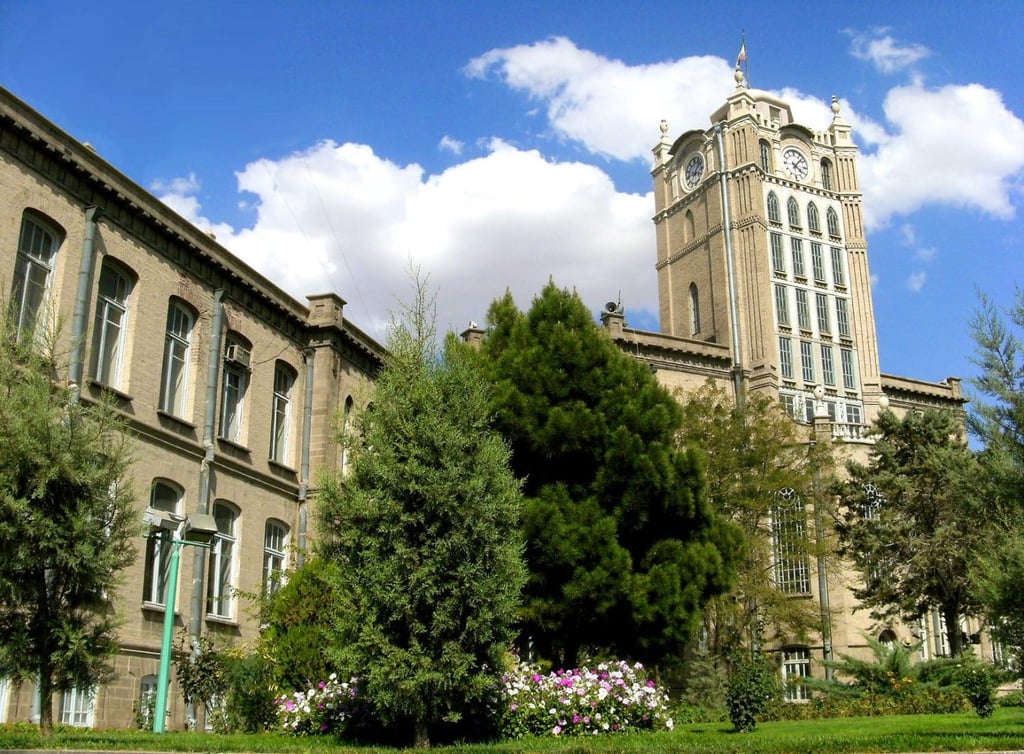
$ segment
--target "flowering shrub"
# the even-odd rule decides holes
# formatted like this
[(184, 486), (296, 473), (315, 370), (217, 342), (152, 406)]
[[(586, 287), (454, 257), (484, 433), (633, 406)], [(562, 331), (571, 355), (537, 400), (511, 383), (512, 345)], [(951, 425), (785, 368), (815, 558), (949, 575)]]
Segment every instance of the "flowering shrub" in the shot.
[(297, 735), (324, 734), (338, 730), (352, 715), (354, 703), (358, 693), (357, 681), (339, 682), (336, 674), (332, 673), (326, 681), (319, 682), (316, 686), (305, 691), (296, 691), (275, 700), (279, 726), (283, 731)]
[(500, 728), (503, 737), (516, 738), (526, 735), (595, 735), (604, 733), (673, 728), (673, 723), (668, 713), (668, 695), (644, 676), (642, 666), (638, 663), (632, 666), (620, 661), (600, 664), (593, 670), (585, 668), (557, 671), (544, 676), (524, 662), (502, 678), (506, 709)]

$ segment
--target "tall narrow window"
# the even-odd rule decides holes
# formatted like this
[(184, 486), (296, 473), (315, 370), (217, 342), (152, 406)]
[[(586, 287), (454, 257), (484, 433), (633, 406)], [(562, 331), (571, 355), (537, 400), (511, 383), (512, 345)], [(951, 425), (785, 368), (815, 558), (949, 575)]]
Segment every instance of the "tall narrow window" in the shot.
[(790, 197), (787, 203), (788, 222), (790, 228), (798, 228), (802, 227), (799, 205), (795, 198)]
[(769, 192), (767, 199), (767, 211), (769, 221), (775, 223), (781, 223), (781, 215), (779, 202), (777, 197), (774, 192)]
[(817, 208), (815, 204), (813, 202), (809, 203), (807, 212), (808, 218), (808, 227), (811, 232), (816, 234), (820, 232), (820, 216)]
[[(170, 561), (172, 546), (166, 533), (154, 533), (147, 539), (145, 563), (143, 600), (147, 603), (161, 605), (166, 604)], [(153, 509), (179, 515), (182, 495), (181, 489), (168, 482), (156, 479), (152, 484), (149, 504)]]
[(270, 596), (276, 593), (283, 583), (283, 577), (286, 567), (286, 551), (288, 539), (288, 527), (280, 521), (268, 520), (265, 526), (264, 556), (263, 561), (263, 587), (265, 596)]
[(792, 347), (791, 339), (786, 337), (779, 337), (780, 359), (780, 371), (783, 379), (794, 379)]
[(238, 337), (228, 336), (225, 350), (222, 391), (220, 426), (220, 437), (236, 443), (243, 443), (243, 426), (244, 404), (249, 382), (250, 349)]
[(808, 298), (808, 292), (804, 289), (796, 288), (796, 296), (798, 320), (798, 326), (804, 330), (811, 330), (811, 322)]
[(121, 380), (128, 311), (128, 299), (132, 286), (132, 281), (123, 271), (109, 262), (104, 262), (99, 278), (92, 352), (94, 377), (97, 382), (116, 388), (122, 387)]
[(836, 287), (846, 287), (843, 259), (842, 249), (838, 247), (832, 247), (831, 251), (833, 275), (833, 281)]
[(274, 390), (271, 417), (272, 424), (270, 458), (275, 462), (283, 464), (288, 463), (290, 425), (291, 417), (291, 395), (295, 380), (295, 373), (284, 364), (279, 362), (275, 367)]
[(845, 348), (840, 349), (843, 384), (846, 390), (857, 390), (857, 383), (854, 359), (852, 350)]
[(689, 287), (691, 331), (691, 335), (699, 333), (701, 329), (700, 314), (699, 292), (695, 283), (691, 283)]
[(830, 236), (836, 238), (840, 238), (839, 220), (838, 216), (834, 209), (830, 207), (827, 212), (827, 219), (828, 231)]
[(139, 726), (142, 730), (151, 730), (155, 708), (156, 695), (158, 687), (158, 676), (154, 674), (150, 674), (144, 676), (140, 679), (137, 718)]
[(832, 386), (836, 385), (834, 363), (833, 346), (826, 344), (821, 344), (820, 347), (821, 354), (823, 382), (827, 385)]
[(786, 273), (786, 267), (783, 254), (782, 245), (782, 239), (781, 234), (772, 232), (770, 236), (771, 253), (773, 270), (776, 275), (784, 276)]
[(788, 649), (783, 652), (783, 659), (782, 670), (784, 685), (784, 697), (786, 701), (807, 701), (810, 697), (810, 692), (806, 685), (801, 680), (810, 677), (811, 673), (810, 651), (806, 648), (801, 647)]
[(838, 333), (840, 337), (850, 337), (850, 329), (848, 307), (848, 301), (844, 298), (836, 298), (836, 304), (837, 326)]
[(766, 173), (771, 173), (771, 148), (769, 144), (766, 140), (759, 140), (759, 151), (760, 163), (762, 170)]
[(815, 282), (821, 284), (826, 283), (825, 265), (824, 260), (822, 246), (820, 243), (812, 242), (811, 246), (812, 268)]
[(194, 318), (191, 312), (180, 302), (172, 300), (168, 309), (163, 366), (160, 407), (164, 412), (181, 417), (185, 417), (187, 392), (188, 370), (191, 340)]
[(803, 278), (806, 277), (802, 245), (802, 240), (798, 238), (791, 238), (791, 249), (793, 261), (793, 272), (794, 276)]
[(775, 304), (777, 323), (781, 326), (789, 326), (790, 322), (788, 308), (788, 295), (786, 286), (777, 283), (774, 288), (775, 294)]
[(346, 476), (349, 471), (351, 448), (352, 441), (351, 432), (352, 413), (354, 405), (353, 397), (349, 396), (345, 400), (343, 412), (342, 435), (342, 469), (341, 467), (342, 476)]
[(833, 191), (832, 164), (828, 159), (822, 159), (821, 164), (821, 175), (823, 188), (828, 191)]
[(815, 375), (815, 368), (813, 352), (813, 344), (809, 341), (800, 341), (800, 349), (802, 376), (803, 381), (807, 384), (813, 384), (816, 382)]
[(810, 592), (809, 566), (807, 548), (806, 508), (794, 489), (786, 488), (776, 494), (776, 501), (771, 512), (771, 532), (775, 582), (778, 589), (786, 594), (806, 594)]
[(75, 727), (93, 727), (96, 692), (95, 688), (74, 688), (63, 692), (61, 702), (60, 723)]
[(816, 309), (819, 333), (823, 334), (827, 334), (831, 333), (829, 302), (828, 296), (822, 293), (816, 293)]
[(26, 214), (22, 220), (12, 285), (10, 305), (16, 337), (20, 340), (33, 338), (36, 333), (37, 322), (45, 307), (57, 250), (62, 239), (62, 234), (33, 216)]
[(234, 556), (236, 541), (237, 512), (230, 504), (218, 501), (213, 504), (213, 516), (217, 525), (217, 531), (211, 544), (208, 574), (207, 597), (207, 613), (221, 618), (232, 618), (233, 600), (233, 585)]
[(684, 216), (684, 230), (685, 236), (684, 240), (687, 244), (695, 239), (695, 222), (693, 213), (691, 210), (687, 210)]

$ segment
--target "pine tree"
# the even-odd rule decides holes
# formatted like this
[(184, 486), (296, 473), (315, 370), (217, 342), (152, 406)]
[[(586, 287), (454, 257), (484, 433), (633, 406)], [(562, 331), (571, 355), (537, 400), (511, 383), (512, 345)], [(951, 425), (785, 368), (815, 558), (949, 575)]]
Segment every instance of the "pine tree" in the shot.
[(372, 406), (357, 422), (360, 443), (349, 477), (324, 480), (319, 506), (323, 556), (337, 564), (342, 580), (337, 593), (344, 597), (335, 652), (337, 667), (358, 677), (360, 692), (382, 722), (390, 726), (412, 725), (416, 745), (425, 745), (441, 723), (458, 721), (481, 704), (500, 678), (524, 579), (519, 529), (521, 491), (508, 466), (508, 451), (500, 436), (492, 430), (488, 388), (471, 356), (450, 334), (439, 353), (425, 284), (418, 280), (416, 299), (403, 320), (392, 322), (384, 367), (376, 382)]
[(132, 505), (132, 492), (124, 479), (132, 457), (121, 419), (110, 406), (77, 402), (74, 391), (57, 383), (57, 375), (66, 374), (49, 343), (39, 343), (28, 337), (18, 343), (8, 328), (0, 337), (0, 676), (38, 683), (41, 731), (50, 733), (54, 692), (92, 688), (113, 676), (110, 660), (117, 648), (117, 619), (110, 601), (117, 589), (120, 571), (136, 559), (131, 540), (138, 534), (138, 521)]
[(596, 324), (579, 297), (550, 283), (544, 288), (527, 313), (520, 313), (509, 293), (493, 303), (488, 314), (490, 329), (479, 356), (494, 386), (497, 425), (511, 445), (513, 471), (524, 481), (526, 498), (523, 520), (529, 576), (523, 613), (523, 642), (544, 657), (571, 668), (582, 650), (591, 649), (655, 663), (679, 655), (693, 634), (701, 609), (711, 597), (730, 589), (740, 533), (711, 510), (706, 497), (699, 453), (675, 447), (681, 408), (644, 365), (622, 353)]

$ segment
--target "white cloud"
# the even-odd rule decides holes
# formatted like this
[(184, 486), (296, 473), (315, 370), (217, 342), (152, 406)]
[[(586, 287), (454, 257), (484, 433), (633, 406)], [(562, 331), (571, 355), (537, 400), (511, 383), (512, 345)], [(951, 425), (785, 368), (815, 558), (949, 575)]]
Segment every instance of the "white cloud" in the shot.
[(447, 151), (455, 155), (461, 155), (465, 145), (460, 141), (445, 134), (440, 141), (438, 147), (443, 151)]
[(933, 247), (919, 247), (914, 249), (914, 259), (923, 262), (929, 263), (935, 260), (937, 256), (937, 249)]
[(924, 45), (897, 42), (889, 33), (889, 29), (883, 27), (860, 33), (848, 31), (852, 39), (852, 53), (856, 58), (870, 62), (882, 73), (890, 74), (909, 67), (932, 53)]
[[(653, 201), (651, 196), (618, 193), (603, 170), (578, 162), (551, 163), (535, 150), (520, 150), (500, 140), (492, 140), (487, 154), (426, 177), (418, 164), (399, 166), (376, 155), (368, 145), (325, 143), (277, 161), (258, 160), (238, 173), (239, 189), (254, 195), (250, 202), (257, 212), (254, 227), (237, 230), (221, 227), (217, 239), (255, 268), (301, 300), (305, 295), (334, 289), (347, 300), (346, 317), (381, 338), (391, 309), (409, 293), (408, 264), (419, 266), (438, 290), (438, 328), (462, 330), (471, 319), (483, 323), (489, 303), (509, 288), (524, 309), (551, 276), (561, 286), (575, 288), (593, 308), (621, 293), (627, 309), (657, 311), (653, 237), (649, 217)], [(193, 196), (192, 202), (178, 205), (200, 228), (209, 226)]]
[(907, 288), (913, 292), (920, 292), (925, 286), (927, 279), (927, 275), (924, 271), (912, 273), (906, 281)]
[(658, 125), (663, 118), (680, 133), (683, 129), (709, 126), (709, 117), (733, 88), (732, 67), (723, 59), (711, 56), (689, 57), (680, 60), (634, 66), (581, 49), (565, 37), (555, 37), (542, 42), (490, 51), (472, 60), (464, 69), (467, 75), (479, 78), (496, 77), (512, 89), (523, 92), (544, 106), (548, 126), (558, 137), (577, 141), (594, 153), (622, 160), (648, 159), (659, 135)]
[(975, 209), (1006, 220), (1015, 214), (1011, 195), (1024, 167), (1024, 121), (1007, 109), (999, 92), (977, 84), (953, 85), (930, 89), (918, 80), (910, 84), (894, 88), (885, 96), (884, 111), (890, 132), (873, 153), (862, 153), (859, 165), (862, 187), (866, 196), (865, 209), (869, 226), (885, 225), (896, 215), (906, 215), (930, 204)]

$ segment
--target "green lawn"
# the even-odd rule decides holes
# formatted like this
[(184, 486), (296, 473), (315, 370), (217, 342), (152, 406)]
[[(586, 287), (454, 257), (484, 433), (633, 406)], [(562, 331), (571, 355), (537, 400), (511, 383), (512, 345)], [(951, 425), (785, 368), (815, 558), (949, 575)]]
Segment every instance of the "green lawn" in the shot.
[[(682, 726), (671, 732), (588, 738), (543, 738), (487, 745), (440, 747), (445, 754), (611, 754), (622, 752), (650, 754), (685, 752), (700, 754), (779, 754), (845, 752), (864, 754), (875, 752), (1007, 751), (1024, 751), (1024, 708), (998, 708), (992, 718), (984, 721), (973, 714), (900, 716), (763, 723), (753, 733), (735, 734), (728, 724), (697, 724)], [(62, 730), (45, 744), (48, 748), (149, 751), (168, 750), (194, 752), (256, 752), (356, 754), (394, 753), (398, 750), (339, 746), (333, 739), (285, 737), (277, 734), (229, 735), (169, 733), (161, 735), (125, 731), (91, 732)], [(0, 748), (37, 748), (44, 745), (37, 733), (22, 726), (0, 726)]]

